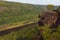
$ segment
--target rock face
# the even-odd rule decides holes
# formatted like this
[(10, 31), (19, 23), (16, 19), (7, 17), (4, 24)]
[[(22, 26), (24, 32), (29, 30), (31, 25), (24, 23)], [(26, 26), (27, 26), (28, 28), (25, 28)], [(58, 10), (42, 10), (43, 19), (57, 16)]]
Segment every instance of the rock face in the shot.
[(47, 24), (51, 25), (50, 26), (50, 28), (56, 28), (60, 23), (60, 13), (56, 10), (51, 11), (44, 12), (40, 15), (39, 16), (39, 21), (38, 22), (39, 26), (43, 26)]
[[(44, 26), (48, 24), (49, 24), (51, 31), (50, 33), (53, 33), (57, 31), (55, 28), (57, 28), (60, 23), (60, 12), (56, 10), (54, 10), (52, 11), (42, 12), (42, 14), (38, 16), (39, 20), (38, 22), (39, 26)], [(42, 29), (40, 29), (39, 35), (41, 40), (41, 36), (42, 38), (42, 40), (44, 39), (43, 36), (43, 34), (44, 30)], [(54, 37), (53, 39), (55, 40)], [(53, 30), (52, 31), (52, 29), (53, 29)], [(42, 33), (42, 31), (43, 31), (43, 32)]]

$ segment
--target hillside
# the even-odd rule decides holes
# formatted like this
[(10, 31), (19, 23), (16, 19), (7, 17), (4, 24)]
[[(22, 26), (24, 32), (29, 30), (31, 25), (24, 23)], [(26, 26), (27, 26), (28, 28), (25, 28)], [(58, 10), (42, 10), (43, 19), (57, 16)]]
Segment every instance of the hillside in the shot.
[(20, 22), (22, 22), (27, 20), (31, 21), (29, 20), (36, 19), (37, 21), (37, 18), (41, 10), (41, 7), (38, 5), (26, 4), (20, 3), (10, 2), (6, 2), (0, 1), (0, 28), (5, 27), (12, 25), (14, 25)]
[[(49, 25), (47, 25), (43, 27), (44, 26), (41, 27), (37, 23), (34, 23), (38, 21), (38, 15), (41, 13), (41, 11), (45, 11), (46, 10), (46, 5), (32, 5), (32, 4), (16, 3), (16, 2), (5, 2), (5, 1), (0, 1), (0, 40), (38, 40), (38, 39), (40, 40), (39, 37), (40, 35), (39, 34), (40, 33), (40, 29), (43, 29), (41, 34), (44, 40), (60, 40), (60, 25), (58, 26), (58, 28), (56, 28), (57, 31), (53, 33), (51, 33), (52, 32), (52, 30), (55, 30), (55, 29), (49, 29), (50, 27)], [(10, 28), (13, 28), (13, 29), (10, 29)], [(7, 30), (9, 28), (9, 30)], [(56, 10), (56, 7), (55, 7)], [(26, 25), (29, 24), (29, 25)], [(5, 28), (7, 28), (5, 29)], [(14, 28), (13, 27), (14, 27)], [(16, 28), (15, 28), (16, 27)], [(3, 31), (4, 30), (4, 31)]]

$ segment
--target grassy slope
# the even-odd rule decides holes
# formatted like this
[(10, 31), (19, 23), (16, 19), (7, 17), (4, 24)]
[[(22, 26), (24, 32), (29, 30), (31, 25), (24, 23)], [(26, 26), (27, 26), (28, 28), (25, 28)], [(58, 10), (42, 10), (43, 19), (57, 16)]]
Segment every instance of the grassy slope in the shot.
[(36, 17), (37, 19), (39, 12), (40, 14), (40, 7), (35, 5), (26, 4), (18, 3), (8, 2), (4, 2), (0, 1), (0, 27), (3, 26), (8, 27), (6, 26), (15, 25), (17, 23), (22, 22), (27, 20), (31, 21), (31, 19), (33, 19), (37, 20)]
[(30, 25), (28, 28), (28, 25), (26, 29), (25, 27), (24, 29), (13, 32), (13, 31), (10, 33), (3, 36), (0, 36), (0, 40), (34, 40), (36, 36), (37, 38), (38, 34), (37, 36), (38, 30), (38, 28), (37, 30), (38, 26), (37, 24), (35, 25)]
[(28, 28), (28, 25), (26, 29), (25, 27), (24, 29), (13, 32), (13, 31), (10, 33), (3, 36), (0, 36), (0, 40), (37, 40), (37, 39), (39, 35), (38, 34), (39, 30), (38, 32), (39, 28), (41, 28), (45, 31), (42, 33), (44, 40), (60, 40), (60, 25), (56, 30), (58, 31), (52, 34), (51, 33), (51, 28), (50, 30), (48, 25), (47, 25), (44, 27), (39, 27), (37, 23), (36, 25), (30, 25)]

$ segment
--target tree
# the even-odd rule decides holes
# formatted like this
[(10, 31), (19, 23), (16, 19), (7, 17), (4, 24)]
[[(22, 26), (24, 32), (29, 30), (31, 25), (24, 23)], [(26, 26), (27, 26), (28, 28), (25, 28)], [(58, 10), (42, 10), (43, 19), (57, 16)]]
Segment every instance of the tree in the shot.
[(54, 5), (50, 4), (49, 5), (48, 3), (47, 8), (49, 11), (54, 9)]

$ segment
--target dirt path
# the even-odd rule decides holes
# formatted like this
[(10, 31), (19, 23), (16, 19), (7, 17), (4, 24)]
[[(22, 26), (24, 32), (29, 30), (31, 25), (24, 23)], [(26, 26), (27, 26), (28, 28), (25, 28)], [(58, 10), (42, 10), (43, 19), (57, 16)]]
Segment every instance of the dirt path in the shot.
[(7, 24), (9, 25), (4, 24), (6, 25), (0, 26), (0, 31), (11, 29), (18, 27), (25, 26), (23, 25), (28, 25), (33, 23), (38, 22), (37, 19), (32, 19), (24, 21), (21, 22), (13, 23), (15, 25), (10, 24), (12, 25)]
[(16, 31), (23, 29), (27, 27), (31, 27), (29, 26), (32, 25), (32, 26), (38, 23), (36, 21), (35, 23), (31, 23), (31, 24), (25, 25), (18, 27), (13, 28), (11, 29), (0, 31), (0, 36), (2, 36), (10, 33)]

